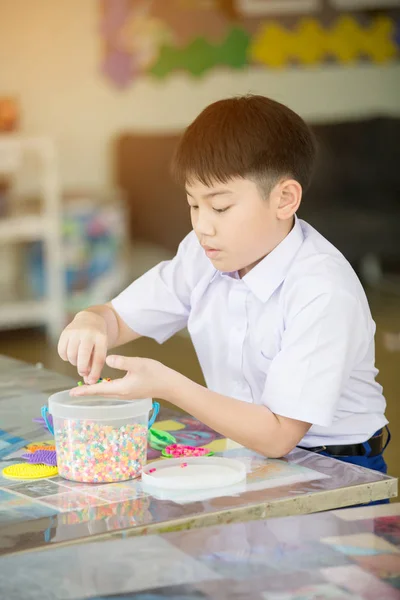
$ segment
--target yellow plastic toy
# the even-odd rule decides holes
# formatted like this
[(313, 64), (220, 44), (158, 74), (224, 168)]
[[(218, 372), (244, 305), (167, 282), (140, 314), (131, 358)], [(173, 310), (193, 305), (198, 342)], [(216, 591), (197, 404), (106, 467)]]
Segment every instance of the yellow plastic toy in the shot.
[(32, 480), (51, 477), (58, 474), (58, 469), (59, 468), (42, 464), (19, 463), (11, 465), (3, 469), (2, 473), (3, 477), (10, 479)]

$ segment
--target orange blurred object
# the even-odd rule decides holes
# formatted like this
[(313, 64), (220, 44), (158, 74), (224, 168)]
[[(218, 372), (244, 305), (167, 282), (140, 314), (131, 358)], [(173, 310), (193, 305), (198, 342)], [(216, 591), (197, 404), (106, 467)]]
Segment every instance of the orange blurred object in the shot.
[(0, 133), (9, 132), (13, 132), (17, 130), (19, 123), (19, 107), (16, 99), (12, 97), (0, 97)]

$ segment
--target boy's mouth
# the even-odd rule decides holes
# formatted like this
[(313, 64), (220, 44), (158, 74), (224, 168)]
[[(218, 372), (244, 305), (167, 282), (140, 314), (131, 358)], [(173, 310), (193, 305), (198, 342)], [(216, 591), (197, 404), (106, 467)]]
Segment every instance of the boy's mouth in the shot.
[(215, 255), (221, 251), (218, 249), (207, 246), (202, 245), (203, 248), (207, 256), (211, 258), (217, 256)]

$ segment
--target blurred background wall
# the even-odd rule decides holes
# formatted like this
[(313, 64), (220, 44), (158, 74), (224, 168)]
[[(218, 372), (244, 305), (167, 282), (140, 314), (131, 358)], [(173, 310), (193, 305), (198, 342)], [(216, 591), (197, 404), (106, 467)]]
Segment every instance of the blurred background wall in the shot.
[[(17, 96), (21, 109), (21, 129), (28, 134), (48, 134), (56, 140), (60, 157), (60, 175), (63, 186), (107, 186), (112, 180), (112, 141), (116, 134), (126, 131), (143, 132), (174, 132), (186, 126), (208, 103), (229, 95), (251, 92), (266, 94), (288, 105), (311, 122), (329, 122), (374, 114), (400, 115), (400, 61), (382, 48), (388, 35), (384, 32), (371, 41), (372, 45), (380, 43), (381, 55), (375, 60), (360, 60), (350, 51), (346, 54), (346, 47), (357, 34), (350, 26), (342, 32), (343, 59), (340, 63), (322, 64), (317, 51), (314, 65), (311, 51), (310, 65), (283, 64), (276, 67), (261, 64), (236, 69), (216, 66), (198, 76), (174, 70), (164, 77), (132, 75), (124, 85), (122, 75), (114, 80), (104, 72), (106, 38), (102, 31), (102, 4), (97, 0), (36, 0), (32, 3), (21, 0), (0, 2), (0, 89), (2, 93)], [(222, 15), (219, 29), (212, 25), (218, 14), (217, 3), (185, 0), (157, 0), (151, 3), (135, 1), (133, 5), (162, 5), (183, 13), (186, 22), (202, 19), (197, 30), (187, 38), (177, 33), (177, 42), (189, 43), (197, 37), (207, 37), (207, 16), (215, 44), (220, 43), (233, 27), (245, 26)], [(303, 14), (294, 11), (288, 26), (306, 17), (318, 18), (318, 11)], [(263, 14), (260, 8), (260, 15), (254, 20), (263, 22), (268, 18), (278, 22), (283, 13)], [(334, 26), (338, 14), (350, 15), (332, 10), (331, 17), (321, 23), (328, 29)], [(150, 23), (138, 24), (137, 29), (148, 27), (147, 36), (157, 44), (157, 33), (152, 34)], [(311, 33), (304, 38), (304, 46), (318, 43), (318, 34)], [(174, 35), (173, 26), (168, 24), (164, 35)], [(279, 32), (271, 39), (271, 44), (279, 44)], [(268, 1), (253, 0), (253, 4), (268, 5)], [(131, 38), (136, 35), (133, 22)], [(322, 0), (315, 5), (331, 4)], [(115, 5), (124, 3), (114, 0)]]

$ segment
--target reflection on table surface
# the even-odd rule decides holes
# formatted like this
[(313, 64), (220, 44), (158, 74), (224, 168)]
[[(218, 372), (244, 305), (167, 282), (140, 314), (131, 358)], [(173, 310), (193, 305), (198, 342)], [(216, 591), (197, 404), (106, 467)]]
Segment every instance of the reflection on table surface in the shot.
[[(237, 458), (246, 464), (247, 479), (245, 483), (225, 489), (215, 489), (207, 492), (161, 493), (156, 497), (147, 493), (139, 480), (117, 484), (99, 485), (77, 484), (58, 477), (34, 481), (19, 481), (0, 478), (0, 553), (5, 554), (60, 544), (76, 542), (92, 536), (121, 537), (231, 522), (307, 513), (367, 502), (396, 495), (397, 481), (382, 474), (297, 449), (284, 460), (268, 460), (225, 439), (191, 417), (165, 410), (157, 422), (157, 427), (171, 432), (179, 442), (208, 447), (218, 455)], [(55, 373), (0, 356), (0, 399), (1, 421), (0, 442), (0, 468), (20, 461), (18, 454), (23, 454), (27, 443), (47, 440), (50, 436), (39, 423), (32, 420), (40, 415), (40, 408), (54, 391), (71, 387), (75, 382)], [(155, 460), (160, 453), (150, 449), (149, 460)]]
[(217, 526), (194, 530), (108, 541), (94, 541), (84, 544), (0, 557), (0, 588), (5, 599), (22, 598), (26, 600), (72, 600), (117, 598), (151, 600), (165, 598), (185, 600), (196, 599), (233, 599), (248, 598), (264, 600), (398, 600), (400, 596), (400, 504), (348, 509), (315, 514)]

